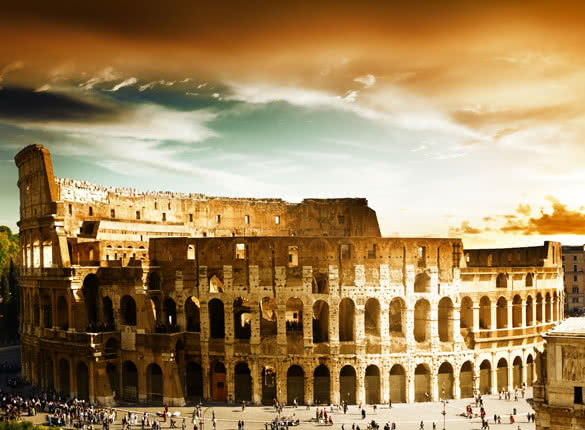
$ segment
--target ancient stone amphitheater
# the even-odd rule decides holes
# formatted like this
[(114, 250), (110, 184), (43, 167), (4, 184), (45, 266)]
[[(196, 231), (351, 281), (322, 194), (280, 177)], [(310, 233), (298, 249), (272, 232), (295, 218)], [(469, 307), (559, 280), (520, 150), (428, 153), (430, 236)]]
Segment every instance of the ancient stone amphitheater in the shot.
[(156, 402), (180, 405), (201, 399), (220, 402), (245, 400), (257, 404), (278, 401), (312, 404), (414, 402), (463, 397), (531, 384), (538, 372), (543, 343), (540, 335), (562, 319), (563, 291), (560, 244), (551, 242), (532, 248), (464, 250), (460, 239), (381, 238), (376, 215), (364, 199), (309, 199), (295, 205), (278, 199), (236, 199), (208, 197), (202, 194), (146, 193), (54, 178), (49, 151), (38, 144), (23, 149), (15, 158), (19, 171), (21, 259), (21, 328), (24, 377), (40, 387), (106, 404), (124, 402)]

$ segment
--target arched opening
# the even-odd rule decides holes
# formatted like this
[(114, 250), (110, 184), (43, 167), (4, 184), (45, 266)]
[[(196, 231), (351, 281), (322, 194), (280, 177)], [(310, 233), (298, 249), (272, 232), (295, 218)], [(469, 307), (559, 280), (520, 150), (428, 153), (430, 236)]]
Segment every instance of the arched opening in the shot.
[(533, 287), (533, 274), (529, 273), (528, 273), (526, 277), (525, 283), (526, 287)]
[(298, 298), (289, 298), (286, 303), (286, 330), (287, 336), (299, 337), (303, 338), (303, 302)]
[[(262, 379), (262, 404), (269, 404), (273, 402), (277, 398), (276, 383), (276, 373), (274, 369), (270, 367), (263, 367), (261, 375)], [(291, 393), (287, 391), (287, 395), (289, 398)], [(302, 395), (301, 400), (302, 402)]]
[(533, 305), (533, 300), (531, 296), (529, 295), (526, 300), (526, 326), (528, 327), (533, 325), (534, 324)]
[(64, 330), (68, 330), (69, 326), (68, 309), (67, 299), (63, 296), (59, 296), (57, 303), (57, 316), (59, 329)]
[(508, 309), (507, 300), (503, 296), (498, 299), (497, 304), (496, 315), (497, 325), (497, 329), (503, 329), (508, 327)]
[(550, 293), (546, 293), (545, 300), (545, 321), (547, 322), (551, 322), (552, 312), (552, 302)]
[(202, 368), (199, 363), (193, 362), (189, 362), (186, 367), (186, 391), (188, 399), (194, 401), (203, 400), (203, 375)]
[(439, 340), (442, 342), (449, 342), (453, 340), (453, 304), (450, 298), (444, 297), (439, 301), (438, 308), (438, 322)]
[(60, 393), (64, 396), (69, 397), (71, 392), (70, 387), (70, 369), (69, 360), (62, 358), (59, 362), (59, 381)]
[(76, 374), (77, 386), (77, 398), (83, 400), (89, 400), (89, 374), (88, 369), (85, 363), (80, 360), (77, 364)]
[(480, 366), (480, 382), (479, 389), (481, 394), (490, 394), (491, 390), (491, 364), (488, 360), (484, 360)]
[(302, 367), (297, 365), (293, 365), (288, 368), (287, 374), (287, 404), (293, 404), (295, 400), (300, 404), (304, 403), (304, 371)]
[(406, 325), (405, 322), (405, 305), (404, 301), (400, 298), (394, 298), (391, 302), (389, 308), (389, 333), (391, 337), (405, 337), (404, 329)]
[(313, 308), (313, 343), (320, 343), (329, 341), (329, 308), (328, 303), (322, 300), (319, 300), (314, 303)]
[(245, 362), (239, 362), (235, 367), (235, 399), (237, 402), (246, 401), (252, 401), (252, 382), (251, 373), (247, 363)]
[(120, 349), (118, 340), (114, 337), (110, 337), (106, 342), (105, 347), (105, 359), (108, 360), (116, 359), (118, 357)]
[(522, 360), (520, 356), (518, 356), (514, 359), (513, 364), (513, 387), (516, 388), (521, 388), (523, 384), (523, 379), (522, 375), (523, 371), (523, 365)]
[(160, 300), (157, 296), (151, 296), (150, 301), (151, 309), (153, 320), (157, 329), (161, 326), (163, 318), (162, 316)]
[(128, 295), (122, 297), (120, 304), (122, 322), (124, 325), (135, 326), (136, 324), (136, 304), (133, 298)]
[(216, 362), (212, 368), (211, 379), (211, 393), (213, 401), (225, 402), (227, 397), (226, 374), (226, 370), (224, 364), (220, 362)]
[(329, 294), (328, 287), (328, 275), (325, 273), (314, 273), (312, 284), (312, 290), (313, 294)]
[(356, 373), (354, 368), (350, 365), (344, 365), (340, 371), (340, 397), (342, 401), (348, 404), (356, 404)]
[(52, 328), (53, 324), (52, 319), (52, 299), (50, 295), (42, 295), (41, 299), (43, 318), (43, 326), (46, 328)]
[(155, 363), (151, 363), (147, 368), (147, 397), (149, 402), (159, 403), (163, 403), (163, 374), (162, 370), (159, 365)]
[(225, 326), (224, 305), (222, 301), (216, 298), (215, 298), (208, 302), (210, 325), (210, 337), (216, 339), (223, 339), (225, 336)]
[(503, 390), (507, 390), (508, 386), (508, 364), (506, 358), (501, 358), (497, 364), (497, 388), (498, 392)]
[(313, 402), (315, 404), (330, 404), (330, 373), (328, 367), (322, 364), (314, 370), (313, 385), (313, 393), (314, 397)]
[(522, 325), (522, 316), (523, 306), (521, 297), (519, 295), (515, 295), (513, 299), (512, 308), (513, 306), (512, 313), (512, 325), (514, 328), (521, 327)]
[(155, 272), (150, 272), (148, 276), (148, 290), (155, 291), (157, 291), (161, 289), (161, 280), (159, 274)]
[(123, 365), (122, 370), (122, 400), (130, 402), (138, 402), (138, 372), (136, 367), (134, 363), (130, 361), (126, 361)]
[(349, 298), (345, 298), (340, 301), (339, 306), (339, 342), (354, 341), (355, 325), (355, 306), (353, 301)]
[(194, 245), (190, 245), (192, 244), (188, 245), (187, 254), (187, 259), (190, 260), (195, 260), (195, 250)]
[(428, 333), (430, 333), (430, 305), (428, 301), (424, 300), (418, 300), (415, 305), (414, 312), (414, 335), (415, 341), (420, 343), (428, 341)]
[(536, 297), (536, 323), (538, 324), (542, 324), (543, 320), (543, 301), (542, 296), (539, 292)]
[(552, 313), (553, 313), (552, 317), (553, 321), (558, 321), (559, 317), (558, 318), (559, 302), (557, 293), (556, 290), (553, 294), (552, 309)]
[(366, 337), (380, 337), (380, 305), (378, 300), (373, 298), (369, 298), (365, 304), (364, 317), (364, 328)]
[(176, 310), (176, 303), (172, 298), (168, 297), (163, 301), (164, 319), (164, 324), (171, 332), (175, 328), (177, 323)]
[(414, 290), (415, 293), (429, 293), (431, 290), (431, 280), (429, 276), (426, 272), (422, 272), (424, 273), (420, 273), (415, 277)]
[(460, 388), (461, 398), (469, 398), (473, 397), (474, 388), (473, 385), (473, 365), (471, 361), (466, 361), (461, 368), (459, 381), (460, 383)]
[(185, 307), (186, 322), (187, 326), (186, 329), (190, 332), (200, 332), (200, 305), (199, 300), (195, 297), (190, 297), (186, 300)]
[(508, 279), (506, 275), (507, 274), (501, 273), (497, 276), (496, 283), (496, 288), (507, 288)]
[(390, 387), (390, 400), (394, 403), (406, 403), (406, 374), (404, 369), (401, 365), (395, 364), (397, 365), (393, 365), (390, 371), (389, 383)]
[[(47, 359), (45, 363), (45, 369), (46, 381), (45, 388), (50, 389), (48, 390), (53, 390), (55, 389), (54, 382), (54, 367), (53, 362), (51, 359)], [(40, 361), (39, 359), (39, 363), (40, 365)]]
[(424, 364), (418, 364), (415, 370), (415, 402), (427, 402), (432, 400), (431, 396), (430, 381), (430, 371), (428, 367)]
[(88, 331), (93, 332), (98, 320), (98, 310), (97, 305), (99, 282), (97, 276), (94, 274), (89, 274), (84, 278), (82, 290), (87, 318)]
[(371, 365), (366, 368), (365, 377), (366, 404), (380, 404), (380, 372), (378, 367), (374, 365)]
[(527, 365), (527, 378), (526, 385), (530, 387), (533, 383), (534, 377), (534, 363), (533, 358), (531, 354), (529, 354), (526, 359)]
[(439, 368), (438, 373), (438, 381), (439, 391), (441, 399), (454, 399), (454, 373), (453, 368), (451, 364), (447, 362), (443, 362)]
[(462, 298), (460, 308), (460, 325), (461, 333), (464, 338), (468, 331), (473, 329), (473, 300), (467, 296)]
[(111, 392), (115, 400), (119, 400), (120, 393), (119, 384), (120, 380), (119, 379), (119, 373), (118, 369), (116, 365), (112, 363), (108, 363), (106, 366), (106, 370), (107, 376), (108, 381)]
[(260, 303), (260, 334), (261, 338), (272, 337), (277, 336), (277, 323), (276, 302), (274, 298), (270, 297), (263, 297)]
[(251, 338), (251, 310), (250, 305), (247, 299), (239, 297), (234, 300), (233, 304), (234, 326), (234, 334), (236, 339), (243, 339), (247, 340)]
[(107, 296), (102, 299), (102, 306), (103, 322), (105, 330), (110, 331), (115, 330), (115, 324), (113, 306), (112, 300)]

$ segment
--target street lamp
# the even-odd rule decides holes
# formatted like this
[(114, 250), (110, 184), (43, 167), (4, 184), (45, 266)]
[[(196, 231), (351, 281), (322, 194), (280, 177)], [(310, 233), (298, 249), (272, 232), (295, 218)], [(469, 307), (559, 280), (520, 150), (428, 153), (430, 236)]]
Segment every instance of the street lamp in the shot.
[(442, 392), (442, 398), (441, 402), (443, 405), (443, 410), (441, 414), (443, 415), (443, 430), (447, 429), (446, 428), (446, 405), (448, 402), (444, 397), (445, 391), (443, 385)]
[(213, 408), (211, 407), (207, 407), (201, 415), (200, 414), (199, 420), (199, 424), (200, 430), (203, 430), (204, 428), (204, 423), (205, 419), (204, 417), (207, 411), (210, 409), (213, 411)]

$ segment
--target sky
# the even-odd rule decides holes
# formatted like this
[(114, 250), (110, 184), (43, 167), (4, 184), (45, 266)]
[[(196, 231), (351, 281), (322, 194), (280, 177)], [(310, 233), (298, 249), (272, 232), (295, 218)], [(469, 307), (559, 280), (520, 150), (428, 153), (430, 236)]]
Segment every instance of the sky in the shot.
[(585, 244), (585, 8), (577, 2), (509, 1), (381, 2), (359, 1), (281, 2), (267, 1), (225, 2), (149, 1), (114, 2), (12, 2), (3, 6), (0, 20), (0, 223), (15, 228), (18, 217), (17, 172), (12, 158), (24, 146), (38, 142), (50, 150), (56, 175), (110, 185), (226, 196), (279, 197), (296, 203), (304, 198), (365, 197), (377, 214), (383, 236), (462, 237), (466, 247), (536, 246), (549, 239), (569, 244)]

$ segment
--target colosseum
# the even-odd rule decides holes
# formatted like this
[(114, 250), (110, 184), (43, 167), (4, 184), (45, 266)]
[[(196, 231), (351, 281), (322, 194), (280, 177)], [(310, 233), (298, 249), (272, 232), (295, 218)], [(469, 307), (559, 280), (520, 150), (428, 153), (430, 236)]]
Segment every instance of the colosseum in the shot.
[(120, 402), (148, 402), (182, 405), (195, 401), (270, 403), (275, 400), (310, 404), (414, 402), (470, 397), (476, 392), (491, 393), (531, 384), (538, 373), (543, 345), (542, 334), (562, 319), (563, 285), (560, 243), (549, 242), (537, 247), (501, 249), (465, 250), (460, 239), (382, 238), (376, 215), (364, 199), (308, 199), (296, 204), (276, 199), (245, 199), (210, 197), (200, 194), (146, 193), (54, 177), (49, 150), (33, 144), (14, 157), (19, 171), (21, 264), (21, 328), (23, 376), (37, 386), (108, 405)]

